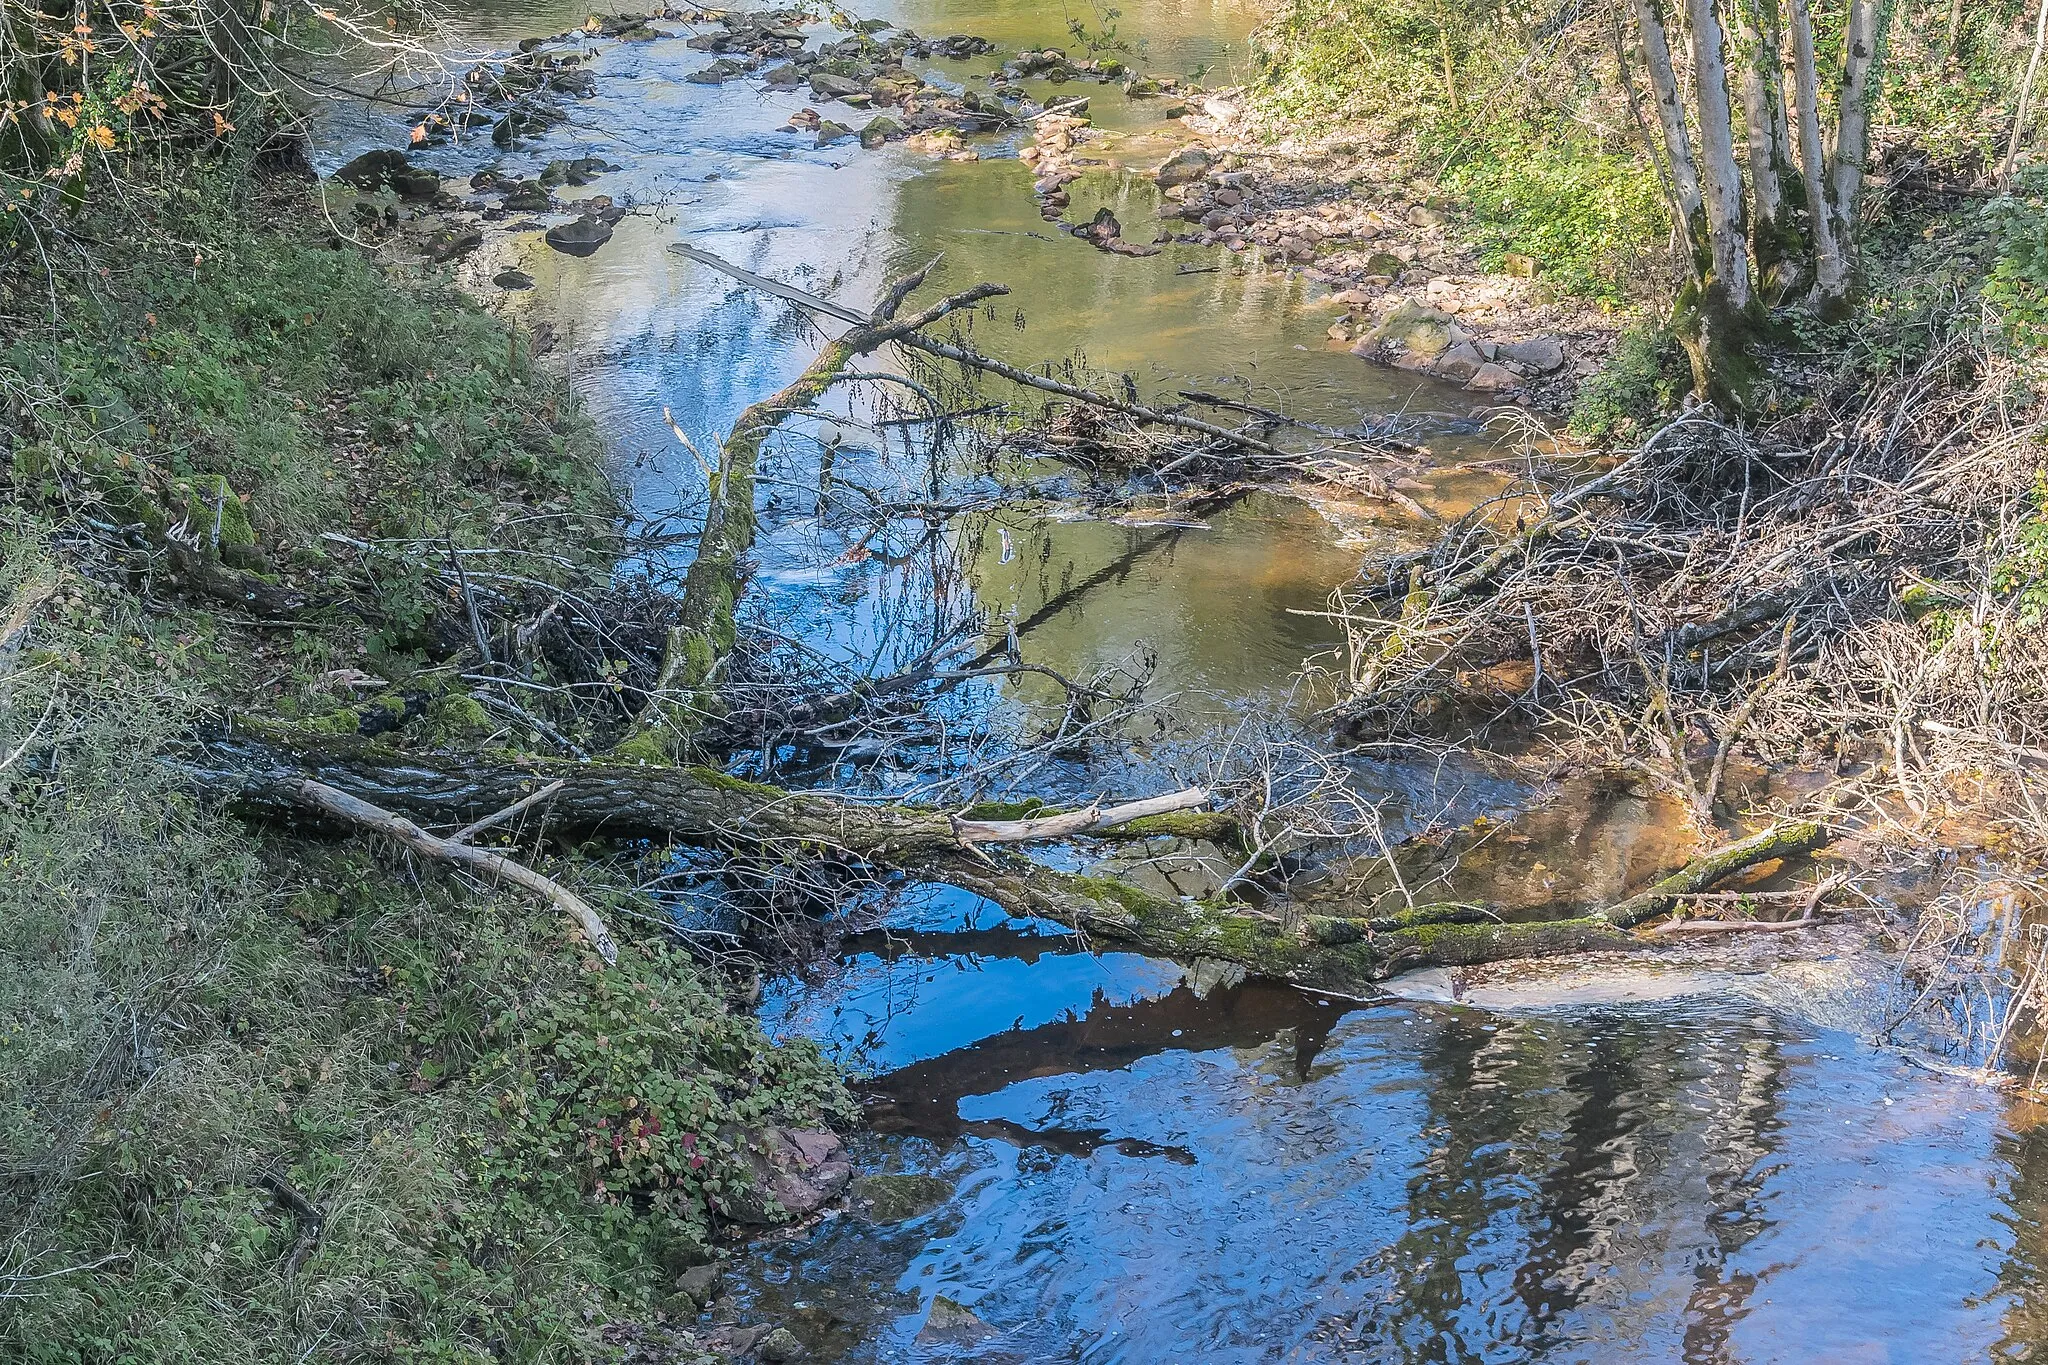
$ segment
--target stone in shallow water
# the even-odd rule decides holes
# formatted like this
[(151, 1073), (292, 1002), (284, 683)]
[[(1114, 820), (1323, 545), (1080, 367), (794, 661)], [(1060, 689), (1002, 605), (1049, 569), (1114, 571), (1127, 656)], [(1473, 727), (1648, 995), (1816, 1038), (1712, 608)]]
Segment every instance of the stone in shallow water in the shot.
[(806, 1350), (796, 1336), (787, 1329), (778, 1327), (769, 1333), (756, 1345), (755, 1351), (761, 1360), (779, 1364), (803, 1359)]
[(547, 229), (545, 240), (550, 247), (558, 251), (575, 256), (591, 256), (613, 236), (613, 226), (596, 215), (585, 215), (571, 222)]
[(895, 1223), (918, 1217), (945, 1203), (954, 1193), (953, 1184), (939, 1177), (915, 1174), (894, 1174), (865, 1177), (854, 1184), (853, 1195), (855, 1206), (865, 1218), (877, 1223)]
[(916, 1344), (923, 1347), (972, 1345), (996, 1334), (996, 1329), (965, 1306), (941, 1294), (934, 1299), (926, 1321), (916, 1337)]

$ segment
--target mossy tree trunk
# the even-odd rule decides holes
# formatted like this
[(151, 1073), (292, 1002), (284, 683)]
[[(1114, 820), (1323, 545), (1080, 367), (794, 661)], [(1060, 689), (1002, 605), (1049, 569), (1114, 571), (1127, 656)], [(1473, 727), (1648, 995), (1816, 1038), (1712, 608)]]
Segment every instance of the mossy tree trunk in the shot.
[(1829, 836), (1820, 824), (1793, 821), (1708, 854), (1636, 896), (1598, 913), (1530, 923), (1505, 923), (1470, 905), (1424, 906), (1386, 917), (1301, 916), (1289, 924), (1241, 905), (1173, 900), (1113, 878), (1056, 871), (1006, 848), (970, 847), (948, 813), (926, 807), (866, 804), (742, 781), (708, 768), (531, 759), (459, 766), (352, 738), (232, 735), (214, 736), (180, 761), (196, 784), (254, 811), (295, 822), (320, 813), (303, 798), (307, 778), (426, 824), (465, 825), (520, 801), (551, 782), (561, 783), (542, 808), (546, 830), (556, 839), (670, 840), (792, 860), (834, 857), (963, 888), (1016, 914), (1063, 922), (1079, 932), (1176, 959), (1214, 958), (1239, 964), (1254, 973), (1339, 992), (1364, 990), (1398, 971), (1425, 966), (1455, 966), (1628, 947), (1635, 942), (1627, 930), (1738, 871), (1818, 847)]

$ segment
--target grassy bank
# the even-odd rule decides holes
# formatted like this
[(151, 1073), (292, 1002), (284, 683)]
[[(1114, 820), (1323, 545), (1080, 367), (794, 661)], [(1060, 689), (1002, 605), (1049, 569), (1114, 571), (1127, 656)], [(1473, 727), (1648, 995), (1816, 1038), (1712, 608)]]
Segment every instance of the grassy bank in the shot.
[(466, 550), (516, 556), (517, 576), (571, 587), (607, 576), (614, 508), (595, 431), (511, 333), (436, 280), (395, 278), (336, 242), (296, 188), (259, 190), (228, 178), (168, 195), (143, 234), (130, 218), (85, 221), (61, 255), (16, 261), (0, 284), (0, 455), (0, 1185), (0, 1356), (27, 1361), (568, 1360), (602, 1355), (603, 1324), (659, 1312), (678, 1269), (703, 1257), (718, 1203), (748, 1181), (744, 1137), (768, 1122), (813, 1122), (842, 1112), (844, 1092), (810, 1048), (774, 1048), (722, 989), (640, 924), (601, 864), (525, 851), (610, 911), (622, 962), (604, 971), (556, 912), (358, 840), (312, 838), (246, 822), (186, 788), (160, 759), (200, 726), (237, 713), (339, 729), (407, 728), (408, 743), (517, 749), (528, 732), (482, 706), (436, 658), (457, 611), (440, 566)]

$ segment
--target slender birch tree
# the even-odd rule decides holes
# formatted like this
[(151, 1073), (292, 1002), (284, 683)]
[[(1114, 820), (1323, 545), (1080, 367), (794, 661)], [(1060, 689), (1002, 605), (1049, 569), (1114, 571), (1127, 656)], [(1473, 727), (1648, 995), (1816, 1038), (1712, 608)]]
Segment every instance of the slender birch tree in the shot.
[(1678, 301), (1674, 322), (1693, 364), (1696, 391), (1718, 405), (1737, 410), (1748, 407), (1753, 348), (1769, 309), (1803, 295), (1823, 317), (1846, 311), (1855, 282), (1857, 220), (1868, 152), (1871, 102), (1882, 59), (1890, 0), (1848, 0), (1843, 17), (1844, 47), (1832, 100), (1832, 128), (1823, 131), (1822, 82), (1808, 0), (1741, 0), (1684, 0), (1684, 25), (1690, 53), (1689, 81), (1673, 59), (1672, 17), (1661, 0), (1631, 0), (1672, 183), (1679, 229), (1693, 255), (1694, 277)]

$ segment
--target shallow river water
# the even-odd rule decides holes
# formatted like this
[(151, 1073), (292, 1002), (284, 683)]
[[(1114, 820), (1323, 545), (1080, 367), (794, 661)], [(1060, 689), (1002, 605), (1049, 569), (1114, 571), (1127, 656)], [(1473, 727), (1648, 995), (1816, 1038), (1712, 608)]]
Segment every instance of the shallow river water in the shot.
[[(1432, 999), (1339, 1000), (1087, 946), (944, 888), (924, 888), (845, 940), (835, 960), (770, 985), (762, 1011), (772, 1031), (817, 1038), (856, 1069), (873, 1101), (850, 1210), (736, 1255), (728, 1312), (791, 1326), (818, 1359), (851, 1361), (1946, 1362), (2035, 1359), (2048, 1345), (2040, 1222), (2048, 1155), (2026, 1109), (1740, 990), (1681, 989), (1485, 1008)], [(690, 512), (704, 479), (668, 419), (701, 448), (808, 364), (820, 335), (797, 311), (665, 249), (678, 239), (858, 307), (898, 272), (943, 251), (938, 286), (998, 279), (1014, 291), (975, 323), (977, 344), (1022, 361), (1082, 353), (1151, 393), (1227, 386), (1327, 422), (1415, 418), (1440, 453), (1474, 447), (1468, 398), (1376, 370), (1326, 342), (1313, 285), (1211, 249), (1119, 259), (1054, 234), (1040, 218), (1012, 141), (985, 139), (980, 163), (936, 163), (773, 131), (803, 98), (678, 79), (710, 58), (674, 39), (598, 46), (599, 95), (508, 168), (596, 153), (624, 167), (586, 190), (643, 206), (595, 256), (553, 254), (532, 234), (493, 243), (468, 269), (480, 293), (507, 263), (537, 280), (503, 310), (562, 337), (557, 353), (614, 445), (641, 510)], [(1187, 699), (1171, 709), (1189, 728), (1270, 707), (1334, 634), (1316, 611), (1386, 531), (1268, 494), (1229, 499), (1178, 527), (1066, 518), (1040, 498), (949, 528), (924, 558), (855, 552), (858, 535), (815, 514), (822, 420), (783, 441), (767, 467), (758, 595), (768, 620), (845, 659), (915, 657), (940, 618), (970, 608), (1014, 625), (1026, 656), (1079, 676), (1144, 650)], [(1253, 12), (1244, 4), (1127, 0), (1119, 25), (1147, 71), (1242, 70)], [(1115, 204), (1133, 241), (1151, 237), (1156, 191), (1127, 172), (1162, 153), (1153, 111), (1087, 85), (1108, 140), (1074, 201)], [(1069, 11), (1018, 0), (899, 0), (873, 12), (928, 33), (977, 32), (1010, 51), (1063, 41)], [(1401, 822), (1512, 808), (1520, 790), (1469, 771), (1385, 763), (1358, 772)], [(1547, 835), (1513, 874), (1562, 898), (1594, 872), (1656, 865), (1653, 821), (1630, 816), (1623, 851), (1607, 835)], [(915, 490), (942, 457), (843, 408), (844, 471)], [(473, 8), (465, 32), (482, 49), (577, 26), (585, 8), (541, 0)], [(397, 115), (336, 107), (322, 165), (404, 139)], [(425, 161), (463, 175), (494, 158), (488, 146), (427, 152)], [(1087, 767), (1043, 774), (1046, 788), (1113, 780)], [(1044, 698), (1005, 683), (989, 701), (1026, 710)], [(955, 81), (994, 67), (984, 58), (929, 66)], [(1135, 751), (1123, 778), (1168, 760)]]

